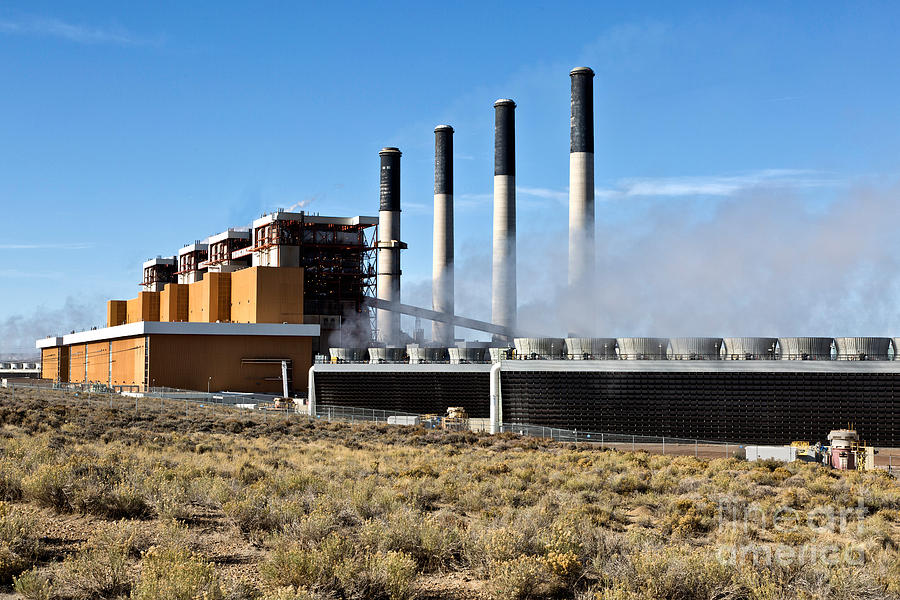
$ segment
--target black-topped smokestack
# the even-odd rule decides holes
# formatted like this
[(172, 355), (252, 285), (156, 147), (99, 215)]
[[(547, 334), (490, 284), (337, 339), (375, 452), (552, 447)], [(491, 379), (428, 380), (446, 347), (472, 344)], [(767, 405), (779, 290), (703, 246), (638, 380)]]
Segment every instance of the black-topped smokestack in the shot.
[(568, 312), (572, 317), (569, 326), (570, 335), (591, 335), (593, 328), (588, 315), (592, 315), (591, 302), (594, 291), (595, 252), (594, 161), (593, 86), (594, 71), (587, 67), (578, 67), (570, 72), (571, 84), (569, 228), (569, 266), (568, 273), (569, 297), (573, 303)]
[(515, 102), (509, 99), (501, 99), (494, 102), (495, 114), (495, 152), (493, 218), (492, 302), (492, 320), (496, 324), (515, 329), (517, 316), (516, 279), (516, 209), (515, 186)]
[(400, 160), (402, 153), (396, 147), (386, 147), (379, 152), (381, 168), (380, 173), (380, 211), (400, 211)]
[(495, 114), (495, 176), (502, 175), (515, 176), (515, 101), (508, 99), (501, 99), (494, 102)]
[[(377, 298), (396, 304), (400, 304), (400, 250), (407, 246), (400, 239), (400, 150), (393, 147), (386, 147), (379, 152), (380, 160), (380, 205), (377, 246)], [(377, 340), (389, 346), (395, 346), (400, 343), (400, 313), (392, 310), (377, 309)]]
[[(448, 125), (441, 125), (435, 128), (434, 220), (433, 235), (433, 309), (450, 315), (454, 314), (454, 227), (453, 204), (453, 128)], [(450, 346), (454, 340), (454, 328), (452, 324), (434, 321), (432, 326), (433, 340)]]
[(594, 73), (589, 67), (580, 67), (570, 71), (571, 85), (571, 116), (570, 120), (571, 134), (570, 153), (585, 152), (594, 154), (593, 93), (593, 81)]

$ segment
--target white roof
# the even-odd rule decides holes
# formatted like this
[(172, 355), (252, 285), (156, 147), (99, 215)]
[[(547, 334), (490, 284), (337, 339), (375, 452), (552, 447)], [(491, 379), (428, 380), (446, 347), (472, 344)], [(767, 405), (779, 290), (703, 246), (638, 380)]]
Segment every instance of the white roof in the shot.
[(187, 245), (180, 250), (178, 254), (180, 256), (186, 254), (190, 252), (208, 250), (208, 244), (204, 243), (195, 243), (197, 242)]
[(175, 265), (177, 261), (175, 257), (164, 257), (166, 258), (156, 257), (158, 258), (151, 259), (143, 263), (143, 268), (146, 268), (158, 265)]
[(208, 242), (211, 244), (217, 243), (229, 239), (250, 239), (250, 234), (249, 230), (239, 229), (230, 229), (226, 231), (210, 237)]
[(244, 323), (160, 322), (145, 321), (136, 323), (79, 332), (58, 337), (50, 337), (37, 340), (35, 346), (40, 349), (58, 346), (154, 334), (181, 335), (267, 336), (294, 337), (316, 337), (320, 335), (320, 326), (316, 324)]
[(378, 225), (378, 217), (364, 216), (340, 217), (335, 217), (312, 215), (307, 213), (281, 212), (276, 212), (264, 216), (253, 221), (253, 227), (254, 229), (273, 222), (277, 220), (302, 220), (308, 223), (332, 224), (341, 225)]

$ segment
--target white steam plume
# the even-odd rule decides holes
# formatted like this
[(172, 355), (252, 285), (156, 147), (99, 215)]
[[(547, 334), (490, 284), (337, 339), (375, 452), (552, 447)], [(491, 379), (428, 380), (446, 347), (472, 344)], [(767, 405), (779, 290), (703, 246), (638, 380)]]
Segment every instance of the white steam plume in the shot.
[[(849, 335), (890, 335), (900, 332), (900, 317), (895, 301), (900, 284), (900, 260), (895, 249), (896, 230), (900, 220), (900, 207), (896, 199), (900, 190), (895, 186), (886, 188), (860, 187), (846, 191), (827, 204), (817, 206), (785, 189), (748, 191), (717, 202), (703, 220), (682, 201), (649, 202), (639, 221), (612, 225), (604, 219), (604, 204), (597, 205), (597, 284), (588, 306), (575, 306), (566, 293), (566, 245), (523, 247), (520, 253), (520, 297), (519, 320), (522, 329), (558, 336), (565, 335), (566, 314), (582, 315), (586, 335), (734, 336)], [(542, 233), (543, 240), (566, 240), (565, 231)]]

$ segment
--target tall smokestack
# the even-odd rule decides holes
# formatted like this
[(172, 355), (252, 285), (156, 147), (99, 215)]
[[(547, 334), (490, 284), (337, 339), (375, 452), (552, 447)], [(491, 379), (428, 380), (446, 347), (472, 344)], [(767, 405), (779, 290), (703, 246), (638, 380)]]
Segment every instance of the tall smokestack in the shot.
[(517, 314), (516, 281), (516, 211), (515, 188), (515, 101), (508, 99), (501, 99), (494, 102), (495, 114), (495, 161), (493, 211), (492, 307), (492, 322), (515, 330)]
[[(569, 249), (568, 280), (570, 297), (577, 303), (572, 312), (573, 316), (589, 314), (590, 303), (594, 288), (595, 254), (594, 159), (593, 110), (593, 81), (594, 73), (589, 67), (579, 67), (570, 71), (571, 85), (571, 126), (569, 202)], [(586, 323), (575, 321), (570, 332), (574, 334), (589, 334), (589, 331), (576, 331), (577, 328), (584, 328)]]
[[(455, 313), (454, 298), (454, 227), (453, 204), (453, 128), (448, 125), (439, 125), (435, 130), (434, 216), (433, 235), (433, 309), (451, 315)], [(442, 323), (434, 321), (432, 326), (433, 340), (450, 346), (454, 340), (454, 326), (449, 323)]]
[[(379, 152), (380, 160), (380, 204), (377, 249), (377, 298), (396, 304), (400, 304), (400, 250), (407, 247), (400, 239), (400, 150), (393, 147), (386, 147)], [(397, 346), (400, 342), (400, 313), (392, 310), (377, 309), (377, 340), (389, 346)]]

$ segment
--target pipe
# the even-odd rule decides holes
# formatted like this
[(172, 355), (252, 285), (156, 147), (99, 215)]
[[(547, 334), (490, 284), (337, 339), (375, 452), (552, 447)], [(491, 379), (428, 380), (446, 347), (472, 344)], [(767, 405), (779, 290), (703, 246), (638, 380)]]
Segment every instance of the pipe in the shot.
[(500, 433), (502, 429), (502, 402), (500, 378), (500, 373), (502, 366), (502, 360), (492, 365), (490, 372), (490, 410), (489, 414), (490, 426), (490, 433), (495, 434)]
[[(380, 204), (377, 249), (377, 298), (393, 304), (400, 304), (400, 250), (406, 248), (406, 244), (400, 241), (400, 160), (402, 153), (396, 147), (386, 147), (379, 152), (380, 160)], [(392, 310), (377, 309), (377, 340), (389, 346), (397, 346), (400, 342), (400, 313)]]
[(570, 296), (576, 304), (571, 312), (573, 319), (569, 327), (572, 334), (590, 334), (590, 331), (576, 331), (585, 327), (584, 315), (593, 314), (590, 305), (593, 294), (595, 263), (595, 230), (593, 102), (592, 82), (595, 73), (588, 67), (579, 67), (570, 71), (571, 85), (569, 216), (569, 246), (568, 281)]
[(316, 406), (315, 383), (315, 367), (314, 365), (310, 367), (308, 375), (308, 413), (311, 418), (316, 418)]
[[(508, 99), (501, 99), (494, 102), (495, 114), (495, 163), (493, 203), (492, 306), (492, 321), (496, 324), (515, 330), (516, 325), (517, 300), (516, 295), (516, 203), (515, 180), (515, 101)], [(499, 337), (497, 341), (508, 341), (508, 338)]]
[[(453, 128), (448, 125), (439, 125), (435, 130), (434, 218), (433, 231), (433, 310), (451, 315), (455, 314), (454, 289), (454, 225), (453, 202)], [(452, 324), (435, 321), (432, 325), (432, 337), (435, 342), (449, 345), (453, 343), (455, 336), (454, 328)]]

